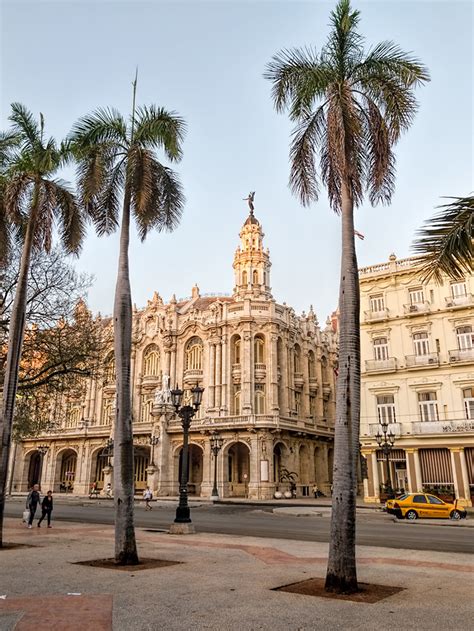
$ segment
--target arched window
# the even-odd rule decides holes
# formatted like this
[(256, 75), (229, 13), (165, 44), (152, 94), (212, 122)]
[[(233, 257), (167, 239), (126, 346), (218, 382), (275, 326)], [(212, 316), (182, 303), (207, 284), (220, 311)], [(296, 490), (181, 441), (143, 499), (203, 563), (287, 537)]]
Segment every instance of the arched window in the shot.
[(300, 373), (301, 371), (301, 350), (299, 346), (300, 345), (295, 345), (294, 350), (293, 358), (294, 362), (294, 373)]
[(248, 283), (248, 278), (247, 271), (244, 270), (242, 273), (242, 283), (243, 285), (247, 285)]
[(327, 358), (324, 356), (322, 356), (321, 359), (322, 380), (325, 383), (329, 383), (328, 362)]
[(70, 408), (66, 416), (65, 428), (71, 428), (77, 427), (80, 420), (82, 411), (81, 406), (77, 405)]
[(255, 384), (254, 408), (254, 414), (265, 414), (265, 388), (264, 384)]
[(253, 284), (258, 284), (258, 272), (257, 270), (253, 270)]
[(153, 421), (152, 410), (153, 403), (153, 399), (148, 398), (149, 395), (142, 396), (142, 400), (140, 420), (143, 423), (145, 423)]
[(111, 422), (112, 407), (112, 403), (111, 399), (104, 399), (102, 403), (102, 410), (100, 420), (100, 424), (103, 425), (109, 425)]
[(311, 349), (308, 354), (308, 368), (309, 378), (311, 379), (315, 379), (316, 377), (316, 368), (315, 357), (314, 353)]
[(240, 364), (241, 362), (241, 339), (238, 335), (233, 339), (232, 350), (232, 363), (235, 364)]
[(115, 361), (113, 353), (109, 353), (104, 363), (104, 384), (113, 384), (116, 378), (115, 367)]
[(186, 346), (185, 357), (185, 370), (202, 370), (203, 365), (202, 360), (203, 348), (201, 339), (197, 337), (192, 337), (188, 342)]
[(240, 415), (241, 411), (241, 394), (240, 390), (236, 390), (234, 393), (233, 400), (233, 414), (236, 415)]
[(156, 345), (152, 344), (145, 349), (143, 359), (143, 376), (158, 376), (160, 369), (160, 355), (158, 347)]
[(265, 346), (263, 338), (259, 335), (254, 338), (254, 364), (261, 363), (265, 363)]

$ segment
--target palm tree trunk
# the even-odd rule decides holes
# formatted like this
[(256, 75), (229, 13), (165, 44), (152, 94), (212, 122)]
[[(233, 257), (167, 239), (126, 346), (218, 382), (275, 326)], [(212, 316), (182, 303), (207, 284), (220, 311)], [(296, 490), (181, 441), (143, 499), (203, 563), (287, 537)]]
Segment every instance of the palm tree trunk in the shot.
[(134, 565), (138, 563), (138, 558), (134, 526), (134, 462), (131, 399), (131, 355), (132, 333), (132, 311), (128, 256), (130, 223), (130, 205), (131, 201), (130, 188), (126, 186), (124, 197), (123, 211), (120, 240), (120, 250), (114, 309), (114, 340), (116, 371), (116, 403), (114, 445), (114, 486), (115, 524), (115, 562), (122, 565)]
[(353, 202), (348, 184), (342, 183), (342, 248), (339, 304), (340, 314), (339, 367), (336, 396), (336, 414), (331, 529), (328, 564), (325, 588), (329, 591), (351, 593), (358, 590), (355, 551), (356, 503), (357, 485), (357, 466), (359, 447), (360, 401), (360, 363), (359, 292), (358, 271), (354, 237)]
[(3, 547), (3, 529), (7, 474), (17, 387), (19, 367), (25, 327), (28, 279), (31, 256), (36, 225), (37, 210), (39, 201), (39, 191), (37, 185), (33, 195), (32, 206), (28, 223), (21, 257), (20, 268), (10, 322), (8, 349), (3, 389), (2, 416), (0, 420), (1, 445), (0, 462), (0, 548)]

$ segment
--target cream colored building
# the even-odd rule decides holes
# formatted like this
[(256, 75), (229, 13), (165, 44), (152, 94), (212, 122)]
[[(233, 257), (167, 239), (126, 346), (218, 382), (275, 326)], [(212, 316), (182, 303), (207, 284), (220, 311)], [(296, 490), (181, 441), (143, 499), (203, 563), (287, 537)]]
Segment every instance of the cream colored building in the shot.
[[(297, 488), (299, 495), (308, 495), (315, 481), (323, 492), (329, 493), (335, 407), (335, 389), (336, 339), (331, 326), (321, 331), (313, 310), (298, 316), (291, 307), (276, 303), (271, 294), (269, 251), (264, 248), (262, 227), (251, 211), (240, 232), (240, 243), (233, 260), (234, 286), (232, 296), (202, 296), (195, 286), (190, 298), (178, 301), (174, 298), (166, 305), (156, 292), (145, 308), (134, 313), (132, 368), (133, 390), (133, 427), (135, 451), (135, 485), (138, 493), (147, 485), (158, 495), (177, 495), (183, 430), (177, 418), (161, 413), (154, 401), (155, 394), (164, 384), (164, 376), (185, 389), (187, 397), (194, 384), (205, 387), (203, 402), (198, 417), (192, 421), (190, 436), (190, 492), (200, 496), (210, 496), (213, 479), (213, 458), (210, 447), (210, 434), (217, 431), (223, 437), (223, 445), (217, 457), (219, 495), (270, 498), (277, 489), (286, 490), (288, 485), (279, 481), (284, 469), (298, 473)], [(112, 424), (115, 390), (113, 350), (104, 359), (106, 370), (100, 381), (89, 381), (84, 400), (69, 400), (63, 421), (41, 437), (21, 443), (13, 452), (12, 491), (24, 491), (41, 476), (42, 488), (57, 492), (69, 486), (77, 495), (87, 493), (92, 483), (97, 482), (100, 488), (113, 480), (113, 458), (104, 447), (113, 434)], [(42, 465), (38, 447), (42, 445), (48, 447)]]
[(380, 484), (386, 482), (386, 464), (374, 438), (380, 428), (380, 421), (386, 419), (396, 439), (389, 461), (391, 483), (394, 488), (411, 492), (427, 489), (443, 495), (453, 495), (471, 506), (474, 489), (474, 277), (468, 277), (459, 282), (453, 282), (446, 278), (440, 286), (434, 281), (425, 283), (420, 279), (418, 259), (412, 258), (398, 260), (393, 254), (388, 262), (360, 269), (361, 314), (362, 400), (361, 436), (362, 452), (367, 459), (368, 477), (363, 484), (366, 501), (377, 502), (380, 498)]

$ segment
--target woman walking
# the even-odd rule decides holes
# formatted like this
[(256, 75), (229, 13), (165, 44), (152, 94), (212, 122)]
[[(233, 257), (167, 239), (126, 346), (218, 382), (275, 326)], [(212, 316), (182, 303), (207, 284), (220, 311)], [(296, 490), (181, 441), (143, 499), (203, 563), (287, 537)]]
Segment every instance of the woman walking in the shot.
[(41, 504), (42, 510), (42, 515), (37, 524), (38, 528), (41, 527), (41, 522), (47, 517), (48, 528), (51, 528), (51, 515), (53, 508), (53, 502), (52, 491), (48, 491), (47, 495), (43, 499)]
[(38, 503), (40, 502), (39, 485), (35, 484), (32, 488), (30, 492), (27, 497), (26, 504), (26, 508), (30, 511), (27, 527), (31, 528), (36, 511)]

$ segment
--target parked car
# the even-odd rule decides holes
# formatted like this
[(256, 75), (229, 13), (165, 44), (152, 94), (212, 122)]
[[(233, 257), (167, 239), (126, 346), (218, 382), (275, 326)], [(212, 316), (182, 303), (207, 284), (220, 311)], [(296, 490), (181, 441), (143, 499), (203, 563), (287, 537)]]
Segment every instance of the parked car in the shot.
[(405, 518), (412, 521), (418, 518), (449, 518), (455, 520), (459, 520), (466, 517), (467, 511), (463, 508), (457, 506), (457, 501), (450, 503), (444, 501), (432, 494), (420, 493), (404, 494), (394, 499), (387, 500), (386, 507), (387, 512), (393, 514), (400, 519)]

